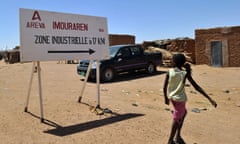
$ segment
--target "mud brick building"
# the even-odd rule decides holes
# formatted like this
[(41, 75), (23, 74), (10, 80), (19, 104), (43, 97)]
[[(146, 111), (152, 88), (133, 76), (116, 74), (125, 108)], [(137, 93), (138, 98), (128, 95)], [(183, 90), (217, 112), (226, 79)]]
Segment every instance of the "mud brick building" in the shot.
[(113, 34), (109, 34), (109, 44), (110, 46), (115, 45), (130, 44), (135, 44), (135, 36), (131, 35), (123, 35)]
[(232, 27), (225, 27), (206, 29), (196, 29), (195, 32), (195, 44), (196, 64), (207, 64), (212, 66), (223, 67), (239, 67), (240, 65), (240, 26), (234, 26)]
[[(195, 64), (195, 40), (190, 38), (185, 37), (187, 38), (166, 39), (164, 40), (148, 41), (144, 41), (142, 44), (142, 47), (146, 50), (152, 47), (157, 48), (159, 48), (163, 50), (160, 50), (158, 51), (165, 52), (165, 54), (163, 54), (163, 59), (164, 63), (170, 63), (166, 65), (170, 65), (171, 64), (172, 56), (175, 53), (184, 53), (187, 57), (188, 62)], [(165, 51), (161, 51), (164, 50), (162, 49), (167, 50)]]
[(185, 39), (175, 39), (171, 40), (169, 45), (167, 45), (167, 50), (171, 52), (179, 52), (184, 53), (191, 58), (192, 63), (196, 64), (195, 48), (195, 40), (193, 39), (187, 38), (183, 38)]

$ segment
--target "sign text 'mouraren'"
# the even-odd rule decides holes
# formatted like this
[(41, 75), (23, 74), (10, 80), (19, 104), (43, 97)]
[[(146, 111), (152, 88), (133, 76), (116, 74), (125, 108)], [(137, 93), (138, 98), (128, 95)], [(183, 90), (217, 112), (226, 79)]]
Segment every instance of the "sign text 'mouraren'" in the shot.
[(61, 22), (53, 21), (53, 29), (58, 30), (71, 30), (84, 31), (88, 31), (88, 24), (82, 23), (77, 23), (65, 22)]

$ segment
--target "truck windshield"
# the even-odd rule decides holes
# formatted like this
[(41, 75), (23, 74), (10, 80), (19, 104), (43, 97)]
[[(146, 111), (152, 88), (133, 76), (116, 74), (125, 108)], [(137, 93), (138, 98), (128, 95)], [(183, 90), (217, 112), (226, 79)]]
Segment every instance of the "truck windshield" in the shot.
[(110, 55), (111, 59), (113, 57), (115, 57), (116, 53), (117, 53), (121, 46), (111, 46), (110, 49)]

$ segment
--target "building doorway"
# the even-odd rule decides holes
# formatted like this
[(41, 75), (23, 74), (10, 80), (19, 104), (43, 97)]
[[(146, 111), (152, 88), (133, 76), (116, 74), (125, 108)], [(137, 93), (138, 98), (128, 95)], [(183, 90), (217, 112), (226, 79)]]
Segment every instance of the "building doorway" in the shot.
[(211, 62), (212, 66), (221, 67), (223, 66), (222, 53), (222, 42), (220, 41), (212, 41), (211, 44)]

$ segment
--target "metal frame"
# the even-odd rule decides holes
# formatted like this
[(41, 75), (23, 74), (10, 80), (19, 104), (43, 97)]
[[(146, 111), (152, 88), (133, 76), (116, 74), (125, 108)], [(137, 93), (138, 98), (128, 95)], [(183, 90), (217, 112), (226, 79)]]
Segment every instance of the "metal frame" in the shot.
[[(33, 62), (32, 71), (30, 77), (29, 85), (26, 99), (24, 111), (27, 112), (28, 112), (28, 108), (30, 95), (32, 87), (32, 83), (34, 74), (36, 71), (38, 74), (38, 88), (39, 92), (40, 108), (40, 115), (41, 113), (40, 120), (42, 122), (44, 122), (43, 102), (42, 95), (42, 87), (41, 76), (41, 72), (40, 61), (36, 61), (38, 62)], [(95, 106), (95, 110), (97, 109), (101, 109), (100, 106), (100, 69), (99, 60), (96, 61), (97, 67), (97, 71), (96, 69), (97, 75), (96, 79), (97, 93), (97, 98), (98, 102), (96, 108)], [(90, 63), (87, 70), (86, 76), (84, 80), (84, 85), (83, 83), (82, 89), (80, 95), (78, 99), (79, 104), (80, 103), (82, 99), (83, 93), (85, 89), (88, 77), (89, 77), (90, 72), (93, 62), (93, 60), (90, 60)]]

